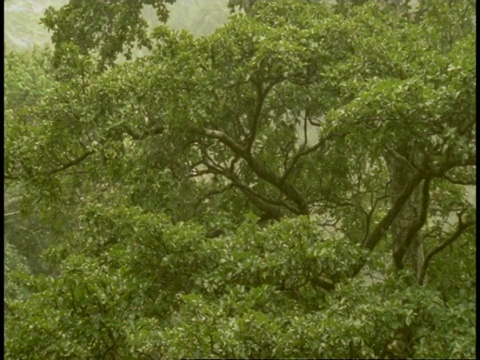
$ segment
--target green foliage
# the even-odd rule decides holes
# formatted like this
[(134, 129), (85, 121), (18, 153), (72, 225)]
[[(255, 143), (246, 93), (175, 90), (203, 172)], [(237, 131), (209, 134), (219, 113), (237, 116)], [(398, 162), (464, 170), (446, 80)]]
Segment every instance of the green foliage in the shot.
[[(39, 140), (32, 135), (41, 122), (32, 114), (32, 110), (37, 106), (42, 103), (46, 93), (54, 86), (54, 75), (50, 64), (51, 52), (47, 49), (42, 49), (35, 47), (31, 52), (23, 51), (16, 52), (7, 49), (5, 56), (4, 96), (5, 106), (5, 130), (8, 135), (5, 140), (6, 151), (4, 158), (4, 172), (14, 177), (26, 164), (17, 163), (15, 158), (21, 154), (34, 153), (40, 149)], [(26, 258), (30, 270), (35, 273), (44, 269), (40, 256), (41, 251), (51, 242), (51, 218), (44, 222), (39, 213), (33, 213), (32, 209), (40, 194), (36, 192), (26, 194), (26, 184), (17, 182), (12, 183), (6, 175), (5, 196), (4, 235), (19, 253)]]
[(5, 254), (4, 258), (5, 262), (4, 271), (5, 271), (4, 284), (4, 300), (7, 302), (18, 299), (25, 298), (29, 292), (22, 282), (22, 278), (29, 274), (29, 271), (26, 259), (18, 251), (10, 242), (6, 242), (4, 248)]
[(150, 48), (151, 44), (147, 34), (148, 22), (140, 15), (144, 5), (151, 5), (155, 10), (159, 20), (165, 22), (168, 17), (168, 10), (166, 4), (173, 4), (176, 0), (161, 0), (129, 1), (124, 4), (112, 2), (97, 2), (90, 4), (80, 1), (71, 1), (60, 9), (49, 7), (46, 11), (41, 21), (49, 30), (53, 31), (52, 41), (56, 49), (53, 64), (58, 67), (71, 50), (78, 51), (78, 55), (89, 55), (93, 50), (97, 50), (100, 61), (100, 66), (111, 65), (121, 52), (127, 60), (131, 58), (133, 45)]
[[(414, 14), (399, 13), (379, 1), (353, 6), (290, 0), (260, 1), (246, 14), (233, 14), (226, 24), (208, 36), (193, 36), (212, 31), (209, 22), (194, 32), (176, 31), (160, 24), (149, 33), (147, 20), (140, 20), (143, 5), (155, 6), (161, 21), (167, 20), (167, 1), (114, 3), (73, 1), (59, 10), (49, 9), (42, 21), (54, 32), (55, 51), (7, 52), (5, 91), (6, 266), (5, 358), (127, 359), (312, 357), (351, 358), (475, 357), (475, 208), (465, 197), (466, 186), (475, 184), (475, 31), (468, 16), (476, 14), (467, 0), (434, 7), (422, 1)], [(151, 51), (132, 60), (134, 45), (147, 46)], [(420, 254), (414, 267), (409, 261), (412, 253)], [(222, 12), (212, 2), (209, 12)]]
[(5, 67), (4, 88), (4, 101), (6, 113), (11, 114), (12, 110), (16, 112), (21, 111), (20, 107), (28, 107), (34, 105), (44, 96), (44, 92), (53, 85), (53, 81), (51, 72), (52, 70), (50, 63), (50, 51), (46, 48), (42, 49), (36, 46), (31, 52), (22, 51), (18, 52), (13, 51), (7, 47), (4, 60)]
[[(35, 353), (38, 358), (73, 355), (79, 358), (120, 356), (144, 358), (149, 355), (168, 358), (191, 357), (283, 357), (291, 356), (328, 357), (380, 357), (391, 342), (396, 331), (406, 325), (411, 326), (417, 346), (416, 356), (451, 354), (465, 358), (474, 354), (473, 332), (458, 333), (454, 329), (467, 328), (474, 317), (474, 308), (461, 303), (443, 302), (438, 292), (420, 287), (409, 287), (393, 272), (382, 282), (367, 286), (361, 279), (345, 281), (345, 270), (362, 254), (347, 242), (325, 238), (325, 233), (316, 221), (301, 218), (289, 220), (259, 230), (254, 218), (248, 219), (234, 234), (214, 239), (204, 239), (200, 227), (181, 223), (173, 226), (166, 217), (144, 213), (134, 208), (110, 208), (97, 205), (89, 208), (82, 221), (83, 232), (73, 235), (64, 252), (53, 254), (61, 257), (61, 275), (55, 278), (39, 277), (30, 284), (36, 294), (24, 302), (16, 301), (10, 305), (15, 316), (25, 320), (7, 322), (7, 334), (16, 334), (7, 338), (7, 355)], [(329, 294), (316, 286), (316, 280), (330, 277), (338, 281), (335, 293)], [(83, 248), (83, 255), (75, 255), (75, 248)]]

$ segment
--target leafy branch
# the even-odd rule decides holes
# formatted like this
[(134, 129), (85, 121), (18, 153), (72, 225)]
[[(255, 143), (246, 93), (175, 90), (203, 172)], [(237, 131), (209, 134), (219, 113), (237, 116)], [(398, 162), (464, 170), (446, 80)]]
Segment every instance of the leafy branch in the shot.
[(420, 272), (419, 279), (419, 284), (423, 285), (425, 281), (427, 271), (429, 264), (433, 257), (442, 251), (448, 246), (454, 242), (469, 228), (476, 225), (476, 220), (471, 220), (464, 222), (462, 219), (462, 213), (457, 214), (458, 218), (457, 228), (455, 232), (454, 232), (447, 238), (441, 243), (429, 252), (426, 257)]

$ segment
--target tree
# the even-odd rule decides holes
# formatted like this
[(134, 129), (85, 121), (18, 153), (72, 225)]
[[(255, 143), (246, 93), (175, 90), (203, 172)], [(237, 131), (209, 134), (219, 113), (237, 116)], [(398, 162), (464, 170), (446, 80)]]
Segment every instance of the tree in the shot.
[[(54, 79), (50, 62), (52, 53), (47, 49), (34, 48), (31, 52), (23, 51), (14, 52), (7, 47), (4, 61), (5, 65), (4, 102), (5, 107), (4, 116), (5, 129), (8, 135), (6, 142), (10, 150), (16, 153), (21, 153), (38, 150), (34, 148), (26, 148), (22, 142), (11, 143), (10, 139), (30, 137), (30, 131), (39, 125), (36, 117), (31, 115), (30, 108), (36, 106), (53, 85)], [(18, 251), (20, 256), (25, 256), (31, 272), (36, 273), (45, 269), (40, 260), (41, 251), (51, 242), (53, 221), (43, 221), (41, 214), (32, 210), (37, 199), (30, 197), (27, 201), (25, 195), (25, 188), (21, 181), (9, 181), (7, 176), (4, 191), (5, 196), (4, 209), (4, 235), (14, 252)], [(6, 169), (10, 166), (8, 155), (4, 160)], [(22, 122), (18, 122), (18, 115), (22, 115)]]
[[(59, 264), (59, 278), (38, 280), (36, 297), (12, 305), (27, 320), (10, 324), (7, 331), (19, 337), (6, 345), (11, 354), (67, 354), (67, 345), (56, 335), (64, 333), (83, 357), (277, 357), (296, 356), (357, 357), (470, 356), (475, 353), (470, 321), (475, 311), (466, 294), (452, 304), (454, 287), (443, 299), (436, 261), (453, 245), (460, 268), (471, 272), (471, 250), (475, 231), (474, 207), (463, 197), (464, 185), (475, 185), (475, 29), (466, 14), (475, 14), (470, 2), (420, 4), (417, 16), (401, 16), (378, 3), (352, 6), (297, 1), (257, 2), (251, 13), (233, 15), (228, 23), (209, 36), (197, 38), (159, 26), (152, 33), (150, 54), (118, 65), (114, 61), (124, 44), (123, 26), (106, 35), (119, 39), (114, 52), (102, 53), (102, 43), (70, 35), (69, 46), (80, 50), (74, 60), (57, 67), (55, 75), (68, 70), (69, 78), (60, 78), (28, 112), (14, 115), (15, 124), (28, 117), (36, 120), (6, 138), (6, 178), (23, 184), (26, 200), (35, 198), (47, 219), (62, 217), (61, 242), (46, 253), (52, 263)], [(31, 313), (41, 319), (47, 310), (57, 323), (38, 322), (34, 337), (38, 343), (26, 342)], [(62, 51), (65, 21), (51, 17), (57, 51)], [(382, 283), (364, 285), (364, 276), (373, 269), (385, 275)], [(38, 347), (48, 337), (56, 337), (54, 350)], [(72, 295), (61, 307), (54, 300), (59, 293)], [(426, 272), (436, 268), (432, 282), (426, 282)], [(453, 314), (454, 309), (466, 314), (465, 321)], [(451, 326), (433, 330), (442, 321)], [(99, 44), (100, 58), (92, 55)], [(63, 311), (76, 315), (66, 320)], [(455, 222), (444, 227), (453, 214)], [(19, 136), (24, 131), (36, 136)]]
[[(437, 120), (444, 123), (435, 130), (429, 130), (427, 141), (418, 139), (427, 134), (419, 132), (410, 131), (403, 134), (392, 141), (388, 141), (384, 147), (387, 151), (383, 155), (389, 169), (392, 192), (392, 203), (399, 197), (402, 191), (406, 186), (409, 179), (413, 177), (414, 169), (427, 166), (430, 172), (440, 172), (435, 177), (445, 178), (445, 174), (453, 168), (467, 165), (474, 166), (475, 162), (474, 152), (470, 152), (470, 156), (463, 153), (464, 161), (456, 161), (462, 152), (457, 146), (450, 143), (451, 149), (444, 152), (436, 150), (448, 141), (443, 134), (455, 128), (462, 142), (470, 142), (463, 136), (471, 137), (474, 133), (475, 126), (472, 116), (476, 113), (471, 102), (464, 102), (465, 108), (462, 114), (462, 120), (457, 120), (456, 125), (449, 125), (447, 120), (436, 114)], [(431, 175), (425, 175), (423, 195), (420, 194), (420, 188), (412, 192), (410, 199), (406, 201), (396, 220), (392, 223), (394, 260), (398, 268), (403, 267), (405, 263), (410, 265), (415, 271), (419, 280), (423, 265), (423, 242), (419, 236), (419, 231), (427, 219), (429, 203), (430, 183), (428, 179)], [(438, 66), (445, 66), (443, 57), (450, 51), (455, 52), (453, 45), (460, 46), (457, 42), (463, 39), (468, 42), (474, 41), (467, 34), (474, 35), (471, 20), (467, 17), (459, 24), (456, 34), (449, 29), (436, 33), (438, 48), (429, 50), (427, 59), (437, 58)], [(387, 104), (382, 104), (385, 114), (369, 114), (369, 121), (383, 117), (384, 121), (409, 123), (408, 117), (402, 111), (410, 111), (410, 118), (425, 127), (430, 117), (427, 109), (429, 105), (423, 104), (417, 100), (415, 106), (420, 106), (423, 112), (417, 112), (414, 107), (408, 110), (404, 108), (399, 112), (398, 100), (392, 101), (387, 100)], [(409, 77), (408, 72), (389, 64), (392, 69), (386, 71), (383, 76), (390, 72), (390, 79), (378, 86), (399, 86)], [(448, 9), (451, 16), (459, 16), (468, 12), (469, 2), (459, 2)], [(428, 8), (416, 21), (421, 28), (427, 28), (432, 18), (427, 15), (428, 11), (438, 11), (438, 6)], [(427, 89), (431, 88), (444, 89), (438, 80), (431, 81), (426, 74), (420, 87)], [(454, 93), (446, 96), (454, 99), (459, 90), (453, 90), (452, 79), (447, 76), (448, 80), (443, 86), (448, 86)], [(412, 90), (407, 79), (404, 90), (407, 94), (416, 93), (416, 85)], [(436, 170), (431, 170), (431, 164), (437, 162), (440, 167)], [(419, 65), (426, 69), (429, 65), (425, 61)], [(428, 94), (424, 101), (432, 104), (433, 99), (428, 99)], [(441, 37), (447, 37), (449, 45), (442, 41)], [(406, 67), (410, 65), (408, 58), (404, 58)], [(473, 185), (475, 181), (471, 178), (466, 182)], [(394, 85), (391, 82), (396, 78), (398, 82)], [(364, 118), (359, 121), (364, 123), (368, 120)], [(417, 120), (419, 116), (423, 117), (421, 122)], [(392, 107), (389, 112), (386, 107)], [(457, 149), (461, 151), (455, 155)], [(398, 31), (397, 35), (403, 36)], [(447, 117), (456, 115), (446, 115)], [(469, 156), (471, 160), (466, 160)], [(402, 44), (399, 40), (398, 44)], [(436, 90), (440, 92), (444, 90)], [(444, 138), (443, 142), (440, 138)]]
[(163, 22), (167, 20), (169, 12), (166, 4), (172, 4), (176, 0), (155, 0), (116, 2), (115, 1), (90, 3), (80, 0), (73, 0), (59, 9), (49, 7), (41, 21), (49, 31), (53, 31), (52, 41), (55, 45), (54, 64), (59, 65), (72, 50), (81, 55), (91, 54), (92, 51), (98, 51), (99, 65), (101, 69), (113, 63), (113, 62), (120, 53), (130, 60), (132, 53), (132, 49), (135, 45), (150, 48), (151, 44), (148, 35), (148, 23), (141, 15), (142, 8), (147, 5), (152, 6), (156, 11), (158, 19)]

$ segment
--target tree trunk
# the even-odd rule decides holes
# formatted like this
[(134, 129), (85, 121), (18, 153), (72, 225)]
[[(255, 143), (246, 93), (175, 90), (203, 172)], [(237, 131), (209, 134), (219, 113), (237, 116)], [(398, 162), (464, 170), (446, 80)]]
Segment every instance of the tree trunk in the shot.
[[(391, 231), (393, 242), (393, 255), (396, 268), (399, 269), (406, 267), (412, 270), (418, 281), (424, 260), (424, 249), (418, 232), (414, 237), (411, 245), (407, 248), (404, 256), (399, 255), (406, 240), (406, 235), (410, 227), (419, 217), (421, 204), (421, 194), (420, 187), (417, 187), (403, 207), (395, 220), (392, 224)], [(405, 147), (396, 149), (397, 157), (390, 155), (385, 156), (389, 172), (391, 184), (391, 199), (394, 201), (414, 172), (413, 168), (409, 163), (413, 164), (414, 154), (410, 153)], [(400, 159), (399, 154), (404, 160)]]
[[(407, 239), (407, 234), (413, 223), (417, 222), (421, 211), (421, 199), (422, 201), (421, 187), (417, 186), (410, 198), (404, 205), (391, 227), (394, 263), (397, 270), (405, 268), (410, 269), (415, 276), (415, 282), (418, 283), (421, 275), (421, 271), (424, 261), (424, 249), (421, 240), (420, 232), (416, 233), (410, 245), (405, 251), (404, 247)], [(391, 184), (391, 195), (392, 203), (396, 199), (415, 170), (410, 164), (414, 164), (415, 154), (406, 147), (395, 149), (397, 157), (390, 154), (385, 157), (387, 163)], [(388, 350), (393, 352), (387, 358), (409, 358), (414, 356), (414, 350), (411, 330), (409, 326), (405, 326), (396, 330), (395, 340)]]

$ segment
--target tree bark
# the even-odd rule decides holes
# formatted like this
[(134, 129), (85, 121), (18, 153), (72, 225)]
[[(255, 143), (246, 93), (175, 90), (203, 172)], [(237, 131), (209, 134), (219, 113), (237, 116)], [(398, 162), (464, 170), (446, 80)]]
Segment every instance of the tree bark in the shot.
[[(420, 187), (418, 185), (402, 208), (392, 224), (391, 229), (394, 262), (397, 269), (401, 269), (405, 267), (410, 268), (414, 273), (417, 279), (419, 279), (424, 260), (424, 251), (422, 242), (418, 232), (414, 234), (410, 244), (405, 251), (404, 248), (407, 236), (412, 225), (417, 222), (421, 212), (421, 203), (422, 199), (421, 194)], [(391, 184), (391, 197), (393, 202), (397, 198), (407, 182), (415, 172), (414, 163), (415, 154), (411, 153), (406, 146), (404, 147), (395, 149), (396, 157), (389, 153), (385, 158), (387, 163)]]

